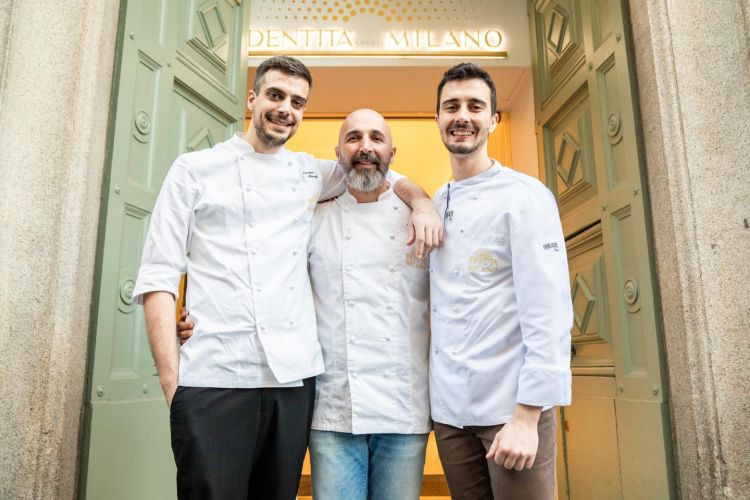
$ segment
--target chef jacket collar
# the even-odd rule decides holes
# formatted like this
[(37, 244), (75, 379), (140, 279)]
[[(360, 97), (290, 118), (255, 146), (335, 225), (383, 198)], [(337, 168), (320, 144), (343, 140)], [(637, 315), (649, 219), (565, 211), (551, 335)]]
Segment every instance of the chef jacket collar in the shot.
[(502, 166), (496, 160), (492, 159), (492, 166), (488, 169), (478, 174), (468, 178), (457, 181), (454, 180), (449, 183), (453, 186), (466, 186), (480, 183), (484, 181), (489, 178), (493, 177), (501, 172)]
[(288, 151), (285, 147), (280, 148), (278, 152), (274, 153), (256, 153), (253, 146), (244, 139), (244, 134), (241, 132), (236, 132), (227, 143), (235, 150), (235, 152), (242, 156), (253, 155), (266, 159), (274, 160), (275, 159), (283, 159), (286, 155)]
[[(356, 205), (360, 204), (354, 196), (349, 192), (347, 187), (347, 190), (339, 197), (343, 204), (348, 205)], [(378, 196), (377, 202), (382, 201), (387, 199), (393, 195), (393, 189), (390, 185), (389, 188)], [(369, 203), (362, 203), (362, 205), (366, 205)]]

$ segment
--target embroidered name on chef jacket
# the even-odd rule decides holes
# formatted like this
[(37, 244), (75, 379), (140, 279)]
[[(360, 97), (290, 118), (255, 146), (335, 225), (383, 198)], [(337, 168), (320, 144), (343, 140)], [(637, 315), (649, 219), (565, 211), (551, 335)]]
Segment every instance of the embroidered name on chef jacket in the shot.
[(542, 246), (545, 251), (550, 251), (559, 252), (559, 246), (557, 242), (550, 242), (548, 243), (544, 243)]

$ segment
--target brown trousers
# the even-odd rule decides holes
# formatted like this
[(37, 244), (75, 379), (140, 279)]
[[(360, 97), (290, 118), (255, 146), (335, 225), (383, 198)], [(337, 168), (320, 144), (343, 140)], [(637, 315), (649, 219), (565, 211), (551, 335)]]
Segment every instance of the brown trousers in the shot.
[(538, 425), (539, 445), (533, 467), (522, 471), (508, 470), (485, 457), (497, 432), (504, 426), (472, 426), (460, 428), (434, 422), (434, 429), (439, 455), (451, 495), (452, 500), (550, 500), (554, 498), (554, 484), (556, 445), (554, 409), (550, 409), (541, 413)]

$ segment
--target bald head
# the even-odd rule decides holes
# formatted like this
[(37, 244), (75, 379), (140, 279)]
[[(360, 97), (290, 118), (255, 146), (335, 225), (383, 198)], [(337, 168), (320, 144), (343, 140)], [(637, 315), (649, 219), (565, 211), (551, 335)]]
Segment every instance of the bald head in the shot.
[(336, 149), (337, 158), (346, 171), (349, 187), (359, 191), (370, 192), (382, 187), (388, 170), (396, 151), (392, 141), (391, 131), (384, 117), (376, 111), (369, 109), (359, 109), (349, 114), (342, 124), (339, 137), (339, 144)]
[(350, 134), (362, 134), (370, 132), (380, 133), (391, 145), (392, 143), (391, 131), (384, 117), (379, 113), (371, 109), (364, 108), (353, 111), (345, 119), (340, 129), (339, 144)]

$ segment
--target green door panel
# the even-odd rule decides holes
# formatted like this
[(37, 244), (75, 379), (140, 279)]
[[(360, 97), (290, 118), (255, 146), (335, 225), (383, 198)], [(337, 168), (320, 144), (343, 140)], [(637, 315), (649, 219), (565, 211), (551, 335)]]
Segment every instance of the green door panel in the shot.
[(182, 152), (209, 147), (244, 127), (249, 3), (232, 0), (129, 0), (124, 8), (112, 128), (111, 163), (102, 216), (103, 237), (100, 246), (93, 356), (88, 382), (85, 437), (81, 466), (80, 497), (95, 499), (158, 499), (175, 497), (175, 469), (170, 446), (169, 417), (148, 345), (142, 309), (133, 303), (132, 294), (151, 211), (170, 164)]
[(557, 197), (567, 243), (575, 322), (572, 334), (573, 405), (561, 411), (565, 423), (561, 443), (564, 449), (559, 483), (561, 496), (572, 498), (669, 498), (675, 496), (672, 473), (668, 405), (664, 398), (663, 357), (655, 303), (653, 258), (648, 221), (634, 79), (625, 0), (530, 0), (529, 4), (540, 168), (545, 182)]

